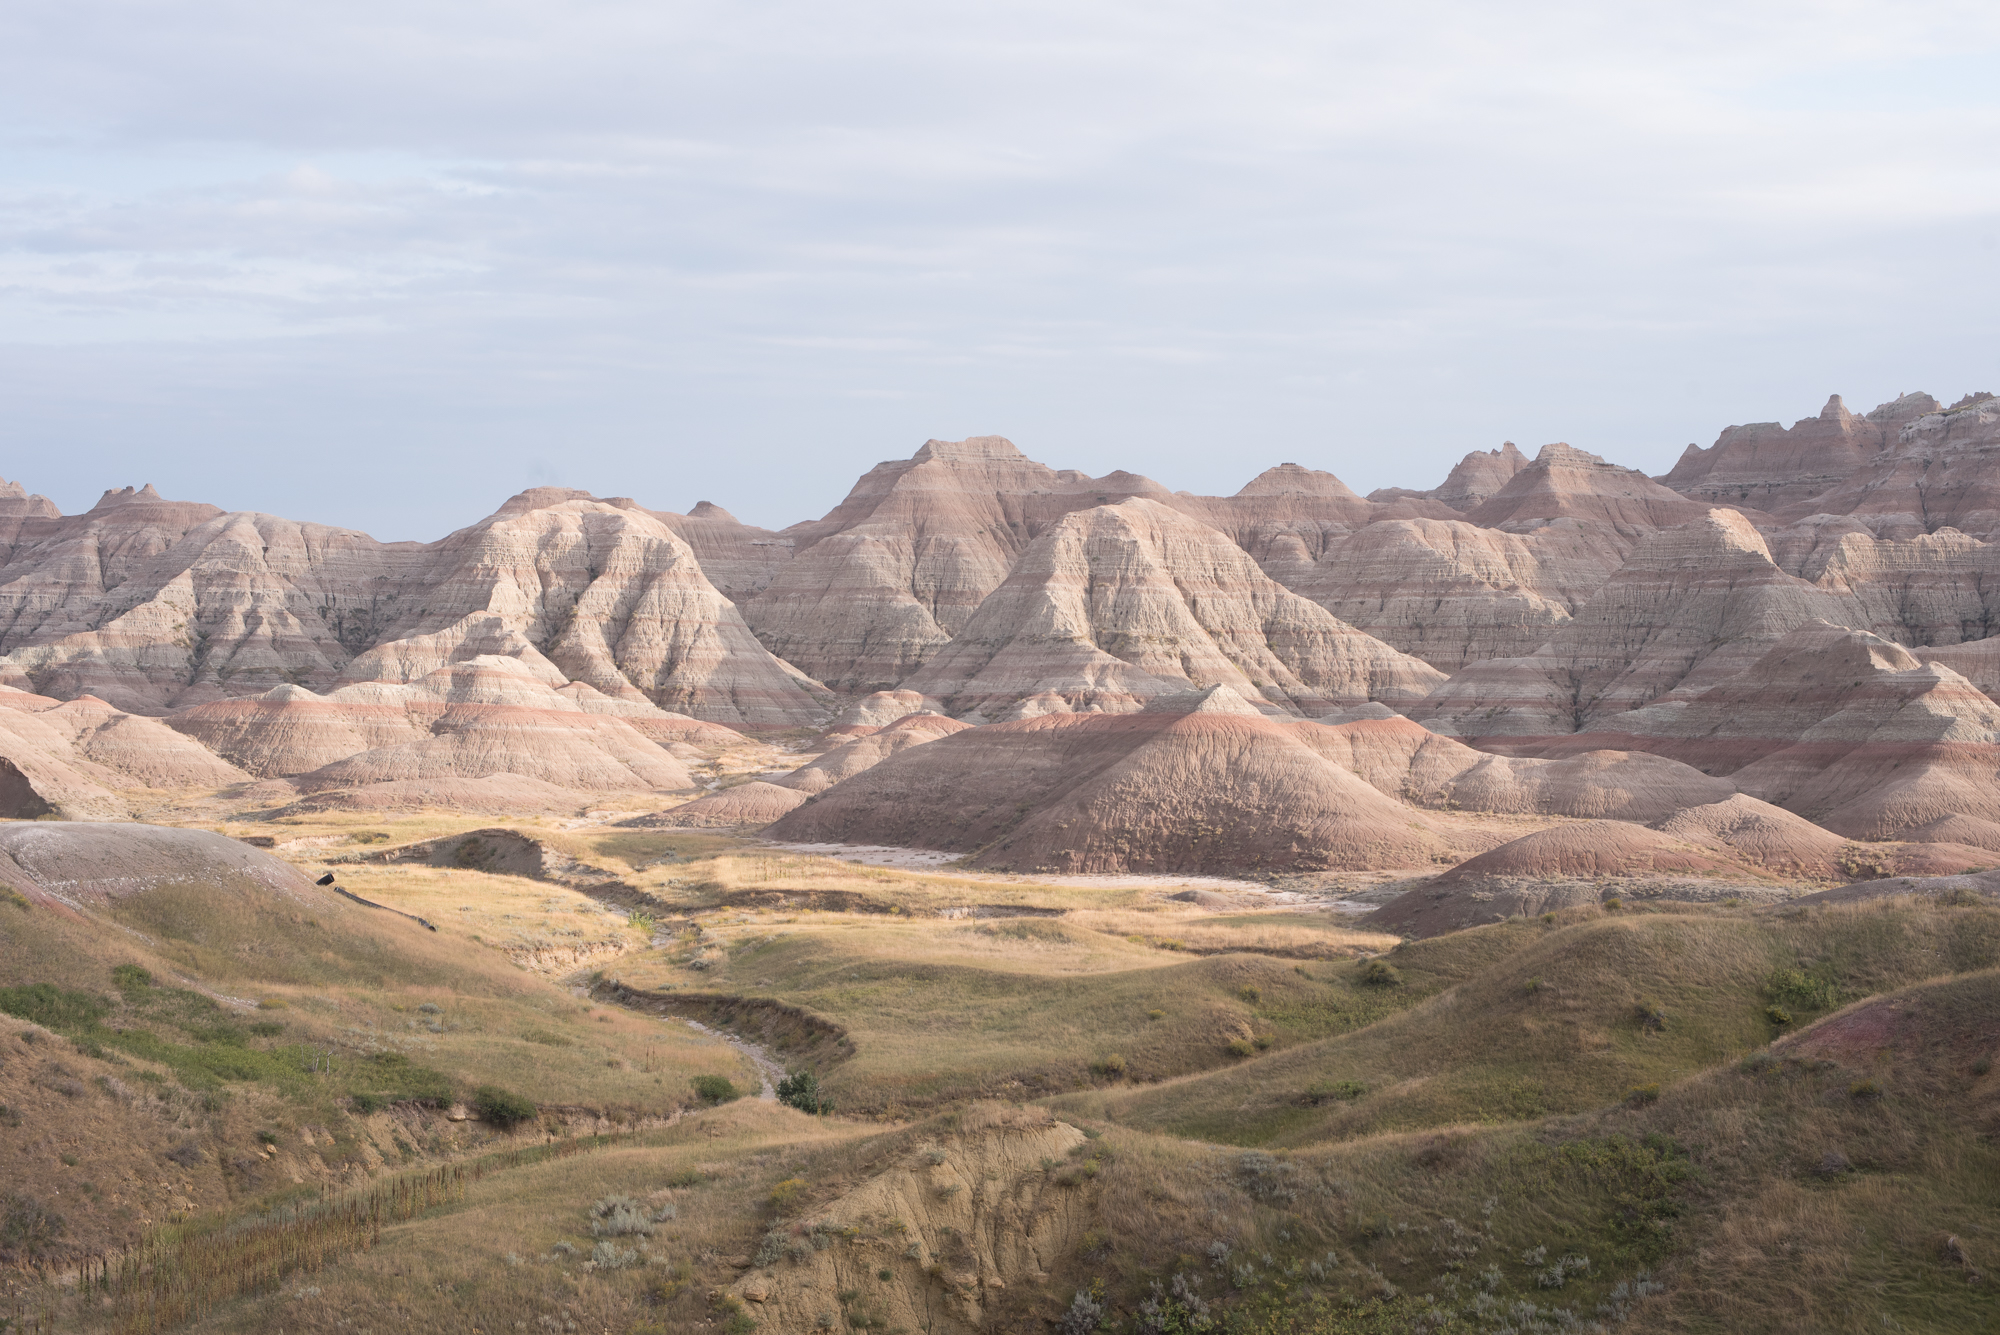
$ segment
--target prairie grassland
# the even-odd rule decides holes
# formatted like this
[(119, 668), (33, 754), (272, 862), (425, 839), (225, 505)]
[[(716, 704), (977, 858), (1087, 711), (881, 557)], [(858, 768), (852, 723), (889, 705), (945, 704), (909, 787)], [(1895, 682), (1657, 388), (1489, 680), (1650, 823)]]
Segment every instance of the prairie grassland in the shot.
[[(1096, 1097), (1089, 1106), (1127, 1125), (1243, 1145), (1296, 1146), (1455, 1123), (1523, 1120), (1602, 1107), (1635, 1088), (1664, 1085), (1738, 1058), (1844, 1000), (2000, 962), (2000, 914), (1990, 909), (1938, 910), (1894, 902), (1844, 908), (1698, 913), (1573, 912), (1548, 923), (1498, 925), (1405, 945), (1382, 958), (1396, 968), (1424, 961), (1432, 949), (1485, 937), (1512, 946), (1504, 957), (1453, 988), (1360, 1030), (1253, 1059), (1224, 1074)], [(1334, 1005), (1360, 977), (1354, 966), (1311, 971), (1338, 984)], [(1774, 1024), (1773, 1008), (1792, 1020)]]

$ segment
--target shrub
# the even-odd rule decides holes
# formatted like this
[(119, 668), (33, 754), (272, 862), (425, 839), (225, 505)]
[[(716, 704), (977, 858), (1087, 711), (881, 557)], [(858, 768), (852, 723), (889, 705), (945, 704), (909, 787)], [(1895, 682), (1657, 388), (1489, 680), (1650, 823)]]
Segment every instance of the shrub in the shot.
[(189, 1140), (165, 1152), (165, 1157), (171, 1161), (184, 1167), (192, 1167), (203, 1162), (204, 1158), (199, 1146), (195, 1141)]
[(1126, 1063), (1122, 1055), (1113, 1053), (1089, 1064), (1092, 1074), (1114, 1077), (1123, 1075), (1126, 1069)]
[(1989, 1057), (1983, 1056), (1972, 1062), (1971, 1071), (1976, 1076), (1982, 1076), (1988, 1074), (1992, 1068), (1992, 1062)]
[(535, 1118), (538, 1112), (536, 1105), (526, 1098), (495, 1086), (480, 1086), (475, 1092), (473, 1106), (483, 1120), (507, 1127)]
[(1788, 1003), (1804, 1010), (1832, 1010), (1840, 1004), (1840, 994), (1837, 985), (1830, 979), (1795, 969), (1784, 969), (1773, 972), (1765, 983), (1765, 994), (1775, 1002)]
[(593, 1248), (591, 1259), (598, 1270), (616, 1270), (630, 1267), (639, 1262), (639, 1252), (635, 1249), (621, 1249), (611, 1242), (607, 1240), (598, 1242)]
[(1394, 987), (1402, 985), (1403, 981), (1399, 969), (1379, 958), (1368, 962), (1360, 972), (1360, 982), (1364, 985), (1374, 987)]
[(1309, 1086), (1305, 1092), (1302, 1101), (1311, 1106), (1317, 1106), (1331, 1099), (1353, 1100), (1364, 1096), (1367, 1091), (1366, 1085), (1359, 1080), (1349, 1079), (1338, 1081), (1321, 1081)]
[(1152, 1009), (1147, 1012), (1147, 1017), (1149, 1021), (1157, 1021), (1164, 1018), (1165, 1014), (1164, 1010), (1158, 1009)]
[(1629, 1106), (1636, 1108), (1641, 1107), (1657, 1102), (1660, 1096), (1660, 1086), (1655, 1083), (1629, 1088), (1624, 1097), (1624, 1102)]
[(877, 1276), (878, 1281), (885, 1282), (890, 1282), (893, 1278), (893, 1272), (886, 1268), (878, 1269)]
[(1254, 1044), (1248, 1039), (1239, 1037), (1230, 1041), (1226, 1050), (1232, 1055), (1238, 1057), (1247, 1057), (1253, 1054), (1255, 1050)]
[(116, 966), (110, 972), (114, 983), (129, 1000), (135, 1000), (155, 984), (149, 971), (136, 964), (129, 963)]
[(1849, 1091), (1851, 1096), (1857, 1099), (1871, 1099), (1881, 1097), (1884, 1091), (1878, 1083), (1872, 1079), (1863, 1079), (1852, 1084)]
[(1793, 1023), (1793, 1016), (1781, 1007), (1776, 1005), (1766, 1007), (1765, 1016), (1772, 1025), (1783, 1027)]
[(1614, 912), (1622, 910), (1623, 906), (1622, 898), (1615, 896), (1609, 897), (1602, 901), (1602, 906), (1605, 910)]
[(695, 1094), (704, 1102), (714, 1106), (739, 1099), (743, 1095), (728, 1078), (714, 1075), (695, 1076), (691, 1083)]
[(777, 1084), (776, 1094), (779, 1102), (812, 1115), (826, 1115), (833, 1111), (835, 1105), (821, 1094), (816, 1073), (808, 1069), (789, 1074)]
[(637, 1201), (627, 1196), (613, 1195), (600, 1200), (591, 1207), (591, 1230), (594, 1236), (607, 1237), (635, 1236), (649, 1236), (652, 1232), (651, 1223)]
[(1633, 1011), (1634, 1019), (1642, 1029), (1658, 1031), (1665, 1029), (1666, 1014), (1662, 1008), (1652, 1001), (1642, 999), (1634, 1003)]
[(57, 988), (50, 984), (42, 983), (16, 987), (0, 988), (0, 1011), (57, 1031), (91, 1029), (107, 1012), (109, 1007), (101, 998), (79, 991)]
[(1523, 985), (1523, 990), (1526, 995), (1534, 995), (1540, 991), (1544, 985), (1542, 979), (1538, 976), (1527, 979)]
[(806, 1189), (806, 1183), (802, 1178), (792, 1177), (777, 1183), (769, 1194), (768, 1203), (774, 1210), (782, 1211), (796, 1202)]
[(1257, 1004), (1261, 999), (1261, 992), (1256, 986), (1246, 985), (1238, 990), (1237, 996), (1246, 1003)]

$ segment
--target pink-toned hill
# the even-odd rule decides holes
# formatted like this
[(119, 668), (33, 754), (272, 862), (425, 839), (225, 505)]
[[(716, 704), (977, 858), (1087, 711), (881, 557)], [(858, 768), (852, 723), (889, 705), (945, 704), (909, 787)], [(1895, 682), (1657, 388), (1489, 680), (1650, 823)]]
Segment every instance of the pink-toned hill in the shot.
[(828, 751), (789, 774), (773, 781), (776, 785), (809, 795), (818, 793), (856, 775), (913, 746), (923, 745), (973, 726), (932, 712), (908, 714), (872, 733), (853, 739)]
[(1266, 870), (1421, 866), (1460, 855), (1465, 840), (1374, 789), (1299, 741), (1289, 725), (1265, 716), (1224, 686), (1121, 714), (1059, 714), (971, 729), (910, 749), (815, 797), (772, 827), (769, 836), (785, 840), (889, 844), (968, 853), (979, 866), (1069, 872)]

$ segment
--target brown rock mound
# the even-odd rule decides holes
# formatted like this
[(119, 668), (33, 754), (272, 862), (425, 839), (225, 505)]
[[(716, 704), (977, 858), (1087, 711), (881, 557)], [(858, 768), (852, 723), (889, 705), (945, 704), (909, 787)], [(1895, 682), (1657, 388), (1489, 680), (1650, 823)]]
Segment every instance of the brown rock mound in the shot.
[(1529, 879), (1623, 877), (1741, 872), (1744, 865), (1705, 840), (1697, 843), (1639, 825), (1620, 821), (1577, 821), (1540, 830), (1473, 857), (1438, 877), (1431, 885), (1441, 890), (1496, 879)]
[(971, 729), (913, 748), (819, 795), (772, 827), (769, 836), (785, 840), (890, 844), (976, 854), (975, 865), (1028, 870), (1177, 872), (1419, 866), (1456, 855), (1451, 837), (1420, 814), (1384, 796), (1300, 741), (1291, 725), (1266, 717), (1224, 686), (1121, 714), (1059, 714)]
[(1722, 801), (1688, 808), (1656, 824), (1661, 833), (1692, 844), (1726, 847), (1733, 856), (1781, 875), (1822, 880), (1838, 876), (1845, 839), (1788, 812), (1742, 793)]

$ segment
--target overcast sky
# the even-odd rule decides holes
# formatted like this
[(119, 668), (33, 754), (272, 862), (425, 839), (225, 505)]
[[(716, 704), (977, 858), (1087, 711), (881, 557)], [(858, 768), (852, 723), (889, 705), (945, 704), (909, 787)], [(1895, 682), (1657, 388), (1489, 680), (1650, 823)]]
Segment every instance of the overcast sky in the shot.
[(166, 494), (427, 540), (482, 516), (520, 487), (556, 482), (680, 511), (705, 498), (774, 528), (829, 510), (862, 470), (938, 438), (998, 432), (1053, 467), (1140, 471), (1176, 489), (1226, 493), (1279, 460), (1331, 469), (1356, 488), (1434, 485), (1466, 450), (1560, 439), (1657, 474), (1730, 423), (1812, 416), (1833, 391), (1861, 409), (1906, 391), (2000, 390), (2000, 5), (1978, 3), (1174, 3), (1035, 4), (364, 0), (10, 0), (0, 8), (0, 473), (79, 511), (107, 487), (153, 482)]

